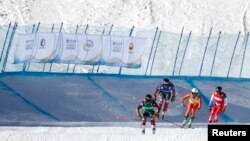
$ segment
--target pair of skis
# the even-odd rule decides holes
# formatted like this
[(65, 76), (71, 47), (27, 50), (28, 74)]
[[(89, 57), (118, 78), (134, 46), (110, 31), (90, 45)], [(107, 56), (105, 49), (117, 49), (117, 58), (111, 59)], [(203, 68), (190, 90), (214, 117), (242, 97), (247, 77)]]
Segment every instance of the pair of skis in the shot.
[(186, 122), (181, 125), (180, 125), (176, 123), (166, 119), (162, 119), (162, 120), (170, 123), (180, 128), (186, 128), (184, 129), (189, 128), (193, 129), (195, 128), (191, 127), (191, 124), (188, 124), (187, 128), (185, 125), (186, 125)]
[[(191, 124), (188, 124), (187, 128), (186, 125), (185, 127), (186, 123), (182, 125), (180, 125), (176, 123), (171, 121), (164, 118), (162, 118), (162, 120), (170, 123), (180, 128), (185, 129), (193, 129), (195, 128), (191, 127)], [(156, 130), (155, 128), (152, 128), (152, 134), (155, 134)], [(142, 129), (142, 134), (145, 134), (145, 128)]]

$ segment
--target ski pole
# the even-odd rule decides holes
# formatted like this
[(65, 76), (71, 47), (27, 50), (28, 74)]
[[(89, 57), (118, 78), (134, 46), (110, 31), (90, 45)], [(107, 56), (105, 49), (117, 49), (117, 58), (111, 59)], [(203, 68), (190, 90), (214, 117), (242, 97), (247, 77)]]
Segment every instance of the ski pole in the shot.
[(182, 126), (176, 123), (166, 119), (161, 119), (164, 121), (168, 122), (181, 128), (184, 128)]

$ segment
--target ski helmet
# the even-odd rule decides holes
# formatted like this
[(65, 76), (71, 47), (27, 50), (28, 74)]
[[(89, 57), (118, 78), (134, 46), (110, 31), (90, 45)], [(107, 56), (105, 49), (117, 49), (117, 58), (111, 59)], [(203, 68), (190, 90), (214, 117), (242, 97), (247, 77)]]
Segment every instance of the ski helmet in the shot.
[(198, 91), (196, 88), (192, 88), (191, 92), (194, 93), (196, 93), (197, 95)]
[(221, 86), (217, 86), (216, 88), (216, 92), (222, 92), (222, 87)]
[(168, 78), (164, 78), (163, 80), (164, 84), (168, 84), (169, 83), (169, 79)]
[(146, 102), (147, 102), (151, 101), (152, 97), (152, 95), (151, 94), (147, 94), (145, 97)]

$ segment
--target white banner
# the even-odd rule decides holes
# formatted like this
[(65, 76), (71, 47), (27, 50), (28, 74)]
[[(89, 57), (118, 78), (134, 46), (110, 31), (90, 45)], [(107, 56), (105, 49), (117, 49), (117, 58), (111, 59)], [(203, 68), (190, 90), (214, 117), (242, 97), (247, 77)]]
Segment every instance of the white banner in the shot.
[(103, 48), (102, 53), (103, 51), (102, 59), (102, 63), (104, 63), (106, 65), (111, 65), (118, 66), (122, 63), (121, 62), (124, 46), (123, 37), (115, 36), (108, 36), (103, 38)]
[(146, 40), (143, 38), (128, 37), (110, 36), (103, 36), (103, 44), (102, 55), (101, 64), (126, 67), (136, 68), (140, 67), (141, 63), (141, 58), (143, 50), (145, 43)]
[(35, 46), (35, 34), (19, 34), (19, 38), (16, 49), (15, 53), (14, 62), (14, 63), (18, 63), (29, 62), (29, 61), (32, 56), (33, 51)]
[(55, 53), (56, 49), (56, 44), (55, 39), (56, 35), (55, 34), (47, 33), (39, 33), (41, 34), (36, 34), (36, 44), (35, 51), (34, 51), (32, 59), (31, 58), (30, 62), (46, 62), (50, 61), (53, 57)]
[(136, 68), (140, 67), (141, 63), (141, 58), (146, 39), (143, 38), (114, 36), (83, 35), (78, 34), (56, 33), (40, 33), (38, 34), (34, 34), (20, 35), (15, 54), (15, 59), (14, 63), (35, 62), (50, 62), (52, 61), (62, 63), (70, 63), (93, 64), (98, 64)]
[[(61, 36), (61, 45), (59, 45), (60, 47), (56, 49), (60, 49), (60, 53), (59, 60), (57, 61), (64, 63), (73, 63), (77, 60), (77, 56), (78, 46), (77, 38), (76, 34), (70, 34), (62, 33)], [(60, 48), (61, 46), (61, 50)]]
[(100, 63), (101, 64), (105, 64), (107, 61), (109, 57), (111, 45), (110, 46), (111, 42), (111, 36), (102, 36), (102, 57)]
[(100, 61), (101, 57), (102, 49), (102, 40), (101, 36), (91, 35), (79, 35), (77, 36), (78, 40), (78, 52), (77, 57), (80, 62), (80, 63), (87, 64), (96, 64)]
[(128, 67), (137, 68), (141, 66), (141, 58), (144, 46), (146, 40), (143, 38), (126, 37), (124, 37), (124, 51), (122, 57), (121, 66), (126, 67)]
[(62, 49), (62, 39), (61, 35), (62, 37), (61, 33), (54, 33), (55, 37), (55, 42), (54, 40), (55, 44), (54, 50), (55, 48), (55, 50), (52, 58), (50, 59), (56, 61), (60, 60), (60, 57)]

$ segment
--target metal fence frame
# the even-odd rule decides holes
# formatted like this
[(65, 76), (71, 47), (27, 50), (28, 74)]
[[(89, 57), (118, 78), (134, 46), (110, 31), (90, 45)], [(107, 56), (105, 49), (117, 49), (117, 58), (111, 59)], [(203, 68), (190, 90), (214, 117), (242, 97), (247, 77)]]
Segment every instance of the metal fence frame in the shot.
[[(176, 44), (176, 48), (173, 48), (176, 52), (173, 59), (173, 66), (169, 66), (169, 68), (173, 68), (172, 73), (168, 76), (177, 76), (182, 75), (182, 69), (183, 65), (186, 55), (187, 48), (190, 48), (189, 44), (192, 34), (191, 30), (188, 35), (184, 35), (184, 26), (179, 35), (179, 40)], [(170, 39), (165, 39), (161, 36), (162, 32), (166, 32), (161, 30), (157, 27), (154, 31), (154, 35), (152, 39), (152, 43), (150, 46), (149, 53), (147, 59), (145, 63), (145, 72), (141, 75), (152, 75), (155, 70), (154, 69), (156, 60), (155, 59), (158, 53), (163, 49), (159, 47), (159, 42), (166, 40), (172, 40)], [(9, 52), (12, 46), (13, 39), (18, 28), (18, 24), (16, 22), (13, 26), (10, 22), (6, 31), (5, 35), (6, 35), (4, 40), (0, 42), (3, 42), (0, 59), (0, 63), (4, 65), (1, 66), (1, 73), (7, 72), (6, 69), (9, 56)], [(205, 56), (207, 55), (208, 45), (211, 42), (210, 39), (212, 35), (212, 26), (206, 41), (202, 55), (201, 60), (199, 60), (200, 64), (196, 66), (199, 67), (199, 72), (194, 76), (205, 76), (201, 73), (204, 69), (204, 64)], [(244, 69), (244, 64), (246, 61), (245, 57), (250, 53), (246, 52), (248, 45), (249, 47), (248, 40), (249, 36), (249, 32), (244, 34), (244, 38), (243, 57), (241, 63), (240, 70), (238, 76), (240, 78), (244, 77), (242, 73)], [(217, 49), (221, 46), (220, 41), (221, 36), (223, 36), (220, 31), (217, 36), (217, 40), (214, 53), (213, 52), (212, 64), (209, 76), (214, 76), (214, 68), (215, 60), (217, 60)], [(241, 32), (239, 32), (233, 48), (233, 52), (231, 56), (229, 65), (226, 73), (226, 77), (230, 77), (230, 73), (233, 66), (233, 61), (236, 54), (235, 51), (238, 45), (239, 38), (241, 37)], [(185, 44), (184, 53), (181, 57), (180, 53), (180, 47), (182, 40), (183, 36), (185, 36), (188, 38)], [(92, 71), (88, 73), (100, 73), (100, 65), (92, 65)], [(71, 68), (72, 72), (68, 70), (70, 70), (70, 64), (67, 65), (66, 73), (75, 73), (77, 64), (74, 64)], [(22, 71), (28, 72), (32, 71), (30, 68), (31, 63), (24, 63)], [(38, 33), (41, 24), (39, 22), (37, 25), (33, 25), (32, 33)], [(114, 26), (111, 25), (106, 35), (111, 35)], [(130, 30), (128, 37), (132, 35), (136, 27), (133, 26)], [(52, 72), (53, 66), (53, 62), (51, 62), (49, 67), (48, 72)], [(40, 72), (45, 72), (45, 68), (47, 63), (43, 63), (43, 67), (42, 67)], [(122, 67), (119, 67), (117, 74), (127, 74), (122, 72)], [(180, 67), (178, 71), (176, 71), (176, 66), (177, 62), (180, 63)], [(61, 23), (58, 33), (62, 32), (63, 24)], [(87, 25), (84, 31), (84, 34), (87, 34), (87, 31), (90, 25)], [(55, 24), (52, 24), (51, 28), (51, 32), (54, 32)], [(75, 30), (75, 34), (78, 33), (79, 25), (77, 25)], [(105, 35), (105, 27), (104, 27), (101, 35)], [(178, 62), (178, 57), (181, 62)], [(170, 34), (176, 34), (174, 33), (167, 33)], [(16, 70), (19, 71), (21, 70)]]

